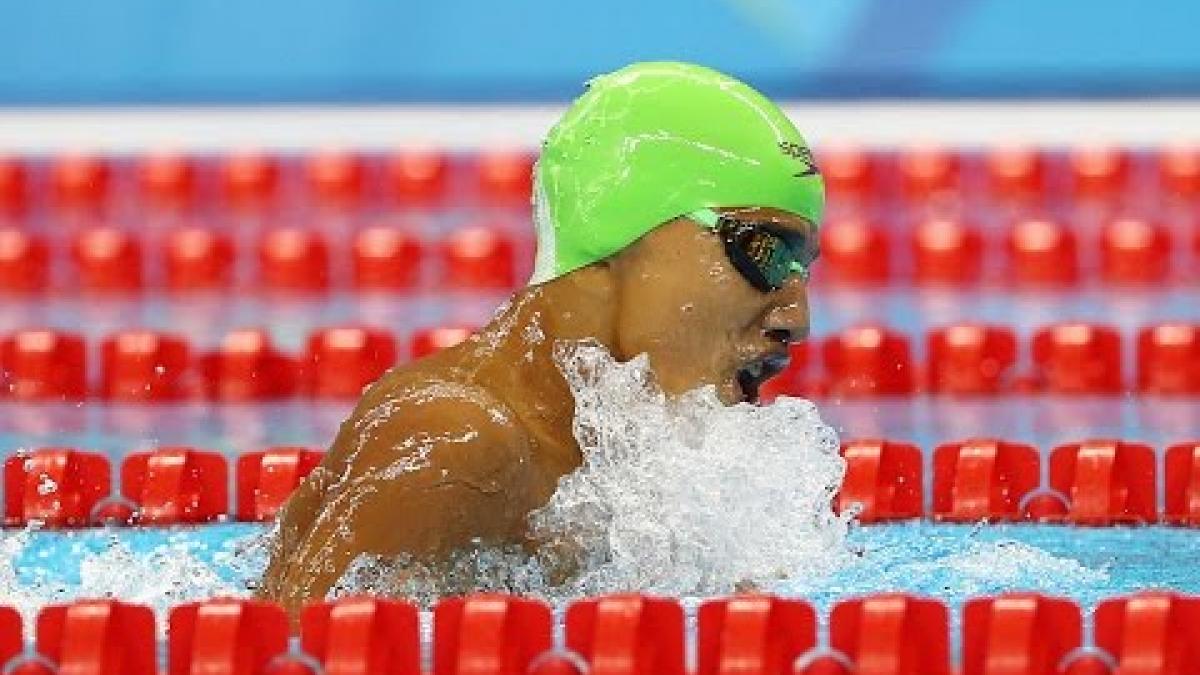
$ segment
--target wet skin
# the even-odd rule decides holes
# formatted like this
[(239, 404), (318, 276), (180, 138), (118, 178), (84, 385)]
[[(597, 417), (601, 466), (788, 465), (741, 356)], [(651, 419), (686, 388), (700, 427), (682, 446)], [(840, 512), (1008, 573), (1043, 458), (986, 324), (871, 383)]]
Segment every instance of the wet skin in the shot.
[[(645, 352), (657, 380), (667, 394), (679, 394), (702, 385), (713, 384), (722, 400), (731, 404), (748, 398), (737, 372), (750, 363), (786, 356), (788, 343), (806, 338), (809, 321), (805, 282), (795, 275), (779, 290), (764, 294), (747, 283), (730, 264), (717, 235), (682, 217), (662, 225), (619, 254), (555, 280), (518, 291), (485, 328), (460, 345), (388, 372), (369, 389), (339, 432), (322, 463), (295, 492), (282, 513), (259, 595), (280, 602), (295, 617), (303, 603), (322, 599), (358, 554), (409, 555), (435, 561), (475, 544), (536, 546), (526, 535), (526, 515), (547, 503), (560, 478), (581, 465), (581, 453), (572, 434), (573, 398), (554, 362), (552, 352), (555, 342), (595, 339), (622, 362)], [(721, 210), (816, 237), (815, 228), (801, 217), (773, 209), (748, 207)]]

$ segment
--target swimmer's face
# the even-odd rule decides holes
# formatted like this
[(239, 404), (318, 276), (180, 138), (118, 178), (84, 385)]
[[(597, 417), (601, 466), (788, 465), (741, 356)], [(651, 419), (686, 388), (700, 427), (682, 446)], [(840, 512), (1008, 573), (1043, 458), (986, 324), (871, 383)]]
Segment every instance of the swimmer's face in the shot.
[[(806, 339), (809, 327), (806, 280), (794, 274), (776, 291), (762, 292), (749, 283), (730, 262), (719, 235), (686, 218), (679, 218), (652, 231), (611, 261), (620, 289), (616, 348), (623, 359), (646, 353), (661, 385), (668, 393), (678, 394), (702, 385), (714, 385), (725, 403), (755, 399), (758, 385), (785, 366), (789, 343)], [(816, 228), (804, 218), (773, 208), (747, 207), (717, 210), (745, 221), (769, 223), (772, 228), (816, 238)]]

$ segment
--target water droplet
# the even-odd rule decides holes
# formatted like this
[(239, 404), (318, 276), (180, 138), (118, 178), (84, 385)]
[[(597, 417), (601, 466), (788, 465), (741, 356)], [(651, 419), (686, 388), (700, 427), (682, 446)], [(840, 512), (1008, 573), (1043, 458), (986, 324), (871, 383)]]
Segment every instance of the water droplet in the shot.
[(39, 495), (44, 496), (56, 492), (58, 488), (58, 484), (47, 474), (40, 474), (36, 490)]

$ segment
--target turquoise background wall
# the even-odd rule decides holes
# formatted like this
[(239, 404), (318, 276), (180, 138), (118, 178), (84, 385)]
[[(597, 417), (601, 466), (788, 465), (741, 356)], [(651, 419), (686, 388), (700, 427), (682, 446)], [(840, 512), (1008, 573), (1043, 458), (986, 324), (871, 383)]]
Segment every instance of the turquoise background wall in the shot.
[(562, 100), (574, 96), (587, 76), (639, 59), (665, 58), (696, 60), (738, 74), (774, 95), (801, 98), (836, 98), (909, 96), (982, 97), (1200, 95), (1200, 4), (1194, 0), (547, 0), (321, 0), (0, 0), (0, 104), (311, 101), (345, 102)]

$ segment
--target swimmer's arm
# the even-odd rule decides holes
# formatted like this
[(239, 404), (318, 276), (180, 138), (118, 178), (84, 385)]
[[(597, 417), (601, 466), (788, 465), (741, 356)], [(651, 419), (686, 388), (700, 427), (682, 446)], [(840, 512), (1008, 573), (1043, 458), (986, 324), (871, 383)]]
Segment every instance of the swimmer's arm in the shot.
[[(525, 514), (539, 504), (532, 476), (528, 439), (512, 425), (496, 421), (491, 409), (471, 403), (461, 402), (405, 417), (413, 422), (383, 425), (350, 443), (343, 433), (313, 484), (325, 483), (322, 495), (296, 499), (287, 509), (312, 523), (277, 549), (264, 581), (263, 594), (282, 603), (294, 614), (303, 602), (322, 599), (354, 559), (363, 553), (390, 556), (408, 554), (421, 558), (438, 559), (477, 540), (487, 543), (519, 543), (524, 536)], [(288, 513), (281, 526), (286, 533)]]

